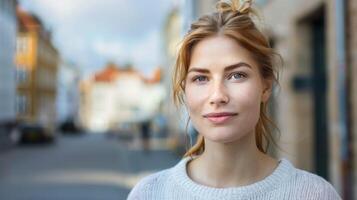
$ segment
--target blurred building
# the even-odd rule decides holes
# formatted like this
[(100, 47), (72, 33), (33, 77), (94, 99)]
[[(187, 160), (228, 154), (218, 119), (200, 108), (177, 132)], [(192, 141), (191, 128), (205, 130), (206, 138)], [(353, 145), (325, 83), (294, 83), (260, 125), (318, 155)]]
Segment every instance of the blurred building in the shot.
[(18, 23), (17, 44), (16, 67), (17, 93), (16, 101), (17, 115), (18, 119), (26, 121), (40, 123), (50, 129), (54, 128), (56, 121), (56, 99), (57, 73), (59, 61), (59, 55), (51, 40), (51, 34), (43, 25), (39, 18), (18, 8), (17, 11)]
[(14, 122), (16, 114), (15, 109), (15, 93), (16, 95), (15, 70), (14, 61), (15, 57), (16, 35), (17, 24), (16, 15), (16, 7), (17, 1), (13, 0), (0, 0), (0, 100), (1, 98), (0, 107), (0, 147), (6, 143), (6, 130), (3, 131), (4, 127), (6, 124)]
[(161, 79), (161, 74), (160, 70), (155, 71), (151, 79), (145, 78), (137, 71), (131, 68), (125, 69), (121, 69), (117, 66), (113, 64), (108, 64), (103, 70), (93, 75), (94, 76), (87, 80), (83, 80), (80, 85), (80, 118), (82, 126), (90, 131), (101, 132), (119, 129), (122, 124), (127, 123), (138, 123), (149, 120), (159, 113), (162, 102), (165, 97), (165, 91), (160, 81)]
[[(306, 1), (297, 2), (275, 1), (266, 4), (263, 8), (265, 18), (269, 28), (267, 30), (276, 49), (282, 53), (285, 61), (284, 72), (281, 81), (282, 91), (277, 97), (279, 104), (277, 108), (278, 123), (282, 133), (281, 138), (281, 147), (288, 152), (281, 154), (288, 157), (302, 168), (313, 171), (331, 181), (341, 194), (347, 199), (352, 199), (352, 191), (356, 181), (355, 169), (351, 167), (356, 165), (356, 160), (353, 160), (353, 145), (357, 144), (351, 139), (356, 137), (356, 130), (353, 122), (356, 112), (356, 88), (352, 73), (356, 74), (356, 47), (355, 43), (356, 23), (356, 14), (354, 14), (356, 6), (354, 1)], [(277, 14), (280, 9), (286, 10), (289, 14), (282, 18)], [(346, 5), (338, 5), (344, 2)], [(286, 110), (292, 111), (286, 114)]]
[[(341, 1), (331, 0), (312, 0), (292, 1), (277, 0), (273, 1), (267, 1), (262, 6), (266, 27), (265, 32), (270, 36), (273, 46), (282, 54), (284, 61), (283, 72), (280, 82), (281, 90), (275, 99), (278, 105), (275, 109), (278, 125), (281, 131), (280, 147), (287, 152), (279, 152), (280, 156), (288, 157), (299, 167), (316, 173), (330, 181), (345, 199), (352, 199), (352, 191), (357, 189), (356, 165), (357, 161), (352, 155), (356, 153), (356, 141), (357, 132), (353, 122), (353, 117), (356, 117), (356, 80), (352, 78), (356, 75), (357, 54), (356, 36), (357, 28), (357, 2), (352, 0)], [(283, 10), (285, 17), (280, 17)]]
[(164, 45), (163, 52), (165, 56), (165, 65), (168, 66), (163, 69), (165, 76), (163, 76), (163, 82), (167, 91), (170, 91), (170, 95), (167, 95), (165, 102), (164, 109), (164, 114), (168, 121), (168, 133), (174, 136), (178, 136), (184, 132), (184, 121), (179, 117), (185, 113), (182, 109), (179, 113), (177, 109), (173, 103), (172, 98), (172, 80), (172, 76), (174, 67), (176, 52), (177, 54), (178, 47), (183, 35), (183, 24), (184, 20), (183, 15), (180, 8), (181, 5), (175, 5), (175, 6), (170, 13), (167, 18), (163, 32), (164, 38)]
[(348, 164), (351, 169), (352, 173), (348, 173), (347, 175), (351, 176), (353, 186), (352, 190), (354, 193), (353, 197), (356, 198), (357, 196), (357, 77), (357, 29), (357, 1), (349, 0), (347, 8), (347, 17), (348, 21), (346, 25), (347, 27), (347, 42), (346, 40), (347, 48), (347, 60), (348, 70), (346, 70), (348, 76), (347, 80), (349, 81), (348, 85), (349, 91), (349, 97), (347, 101), (349, 113), (349, 135), (346, 139), (350, 141), (348, 144), (349, 152), (352, 152), (352, 156), (353, 162)]
[(346, 20), (347, 18), (346, 27), (346, 45), (346, 65), (347, 63), (346, 76), (348, 94), (346, 110), (348, 111), (347, 118), (348, 119), (347, 136), (344, 140), (346, 140), (340, 145), (346, 145), (346, 141), (347, 139), (347, 146), (344, 147), (344, 153), (346, 150), (348, 151), (346, 169), (342, 170), (345, 172), (345, 176), (350, 176), (349, 182), (345, 183), (351, 185), (350, 191), (352, 194), (350, 199), (357, 198), (357, 77), (357, 13), (357, 1), (349, 0), (346, 7)]
[(67, 121), (71, 121), (75, 123), (75, 124), (79, 123), (79, 100), (80, 100), (79, 96), (80, 92), (79, 89), (80, 75), (81, 73), (78, 67), (74, 64), (70, 62), (62, 61), (59, 67), (58, 72), (57, 95), (57, 120), (60, 124)]

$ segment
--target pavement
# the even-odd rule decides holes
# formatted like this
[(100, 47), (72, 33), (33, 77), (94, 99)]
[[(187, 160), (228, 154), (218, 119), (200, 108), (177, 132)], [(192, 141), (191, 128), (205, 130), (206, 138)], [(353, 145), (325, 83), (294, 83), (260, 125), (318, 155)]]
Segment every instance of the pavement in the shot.
[(135, 138), (133, 141), (121, 140), (115, 137), (108, 137), (104, 134), (85, 134), (81, 135), (66, 136), (60, 135), (54, 144), (38, 145), (25, 145), (17, 146), (9, 150), (0, 152), (0, 200), (104, 200), (117, 200), (126, 199), (128, 194), (133, 186), (141, 179), (150, 174), (173, 166), (180, 160), (180, 156), (170, 150), (165, 139), (153, 139), (151, 142), (151, 150), (147, 151), (142, 149), (139, 141)]

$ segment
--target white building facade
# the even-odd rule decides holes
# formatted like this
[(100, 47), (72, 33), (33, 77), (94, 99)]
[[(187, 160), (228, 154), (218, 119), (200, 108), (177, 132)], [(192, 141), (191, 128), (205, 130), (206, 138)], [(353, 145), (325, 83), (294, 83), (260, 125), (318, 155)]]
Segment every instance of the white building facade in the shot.
[(160, 107), (166, 96), (165, 87), (159, 82), (148, 83), (136, 72), (119, 72), (119, 74), (115, 74), (113, 79), (109, 81), (97, 80), (93, 79), (84, 81), (81, 83), (80, 108), (80, 117), (81, 125), (86, 129), (92, 132), (98, 132), (115, 131), (121, 128), (123, 124), (137, 124), (145, 121), (149, 121), (155, 117), (159, 113)]

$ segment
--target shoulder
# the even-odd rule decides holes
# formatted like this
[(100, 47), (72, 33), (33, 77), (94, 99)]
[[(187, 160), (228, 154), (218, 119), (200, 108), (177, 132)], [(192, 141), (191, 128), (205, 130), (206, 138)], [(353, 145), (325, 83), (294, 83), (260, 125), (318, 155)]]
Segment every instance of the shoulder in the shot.
[(137, 183), (134, 187), (129, 194), (128, 199), (128, 200), (147, 199), (153, 199), (151, 198), (154, 194), (154, 192), (158, 192), (161, 190), (163, 190), (163, 186), (165, 186), (168, 179), (169, 178), (171, 169), (167, 169), (160, 171), (150, 175), (144, 178)]
[(341, 199), (336, 191), (330, 183), (323, 178), (317, 175), (301, 169), (294, 168), (295, 173), (293, 173), (289, 181), (291, 184), (288, 185), (294, 185), (294, 190), (299, 191), (301, 191), (300, 195), (309, 195), (305, 197), (308, 197), (312, 199), (321, 199), (332, 200)]
[(298, 182), (303, 183), (307, 186), (313, 189), (318, 197), (321, 199), (341, 199), (332, 185), (327, 181), (323, 178), (317, 175), (303, 170), (297, 169), (297, 176), (296, 178)]

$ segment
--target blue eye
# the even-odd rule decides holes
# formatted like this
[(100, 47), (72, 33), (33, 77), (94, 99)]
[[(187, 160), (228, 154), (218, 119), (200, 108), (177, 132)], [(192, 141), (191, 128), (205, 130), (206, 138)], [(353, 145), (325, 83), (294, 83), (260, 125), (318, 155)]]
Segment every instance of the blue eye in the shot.
[(243, 73), (239, 72), (234, 72), (236, 73), (232, 73), (228, 78), (228, 79), (235, 78), (233, 79), (238, 80), (246, 77), (247, 76)]
[(195, 82), (200, 82), (198, 83), (204, 82), (208, 80), (208, 78), (204, 76), (197, 76), (193, 78), (194, 83)]

